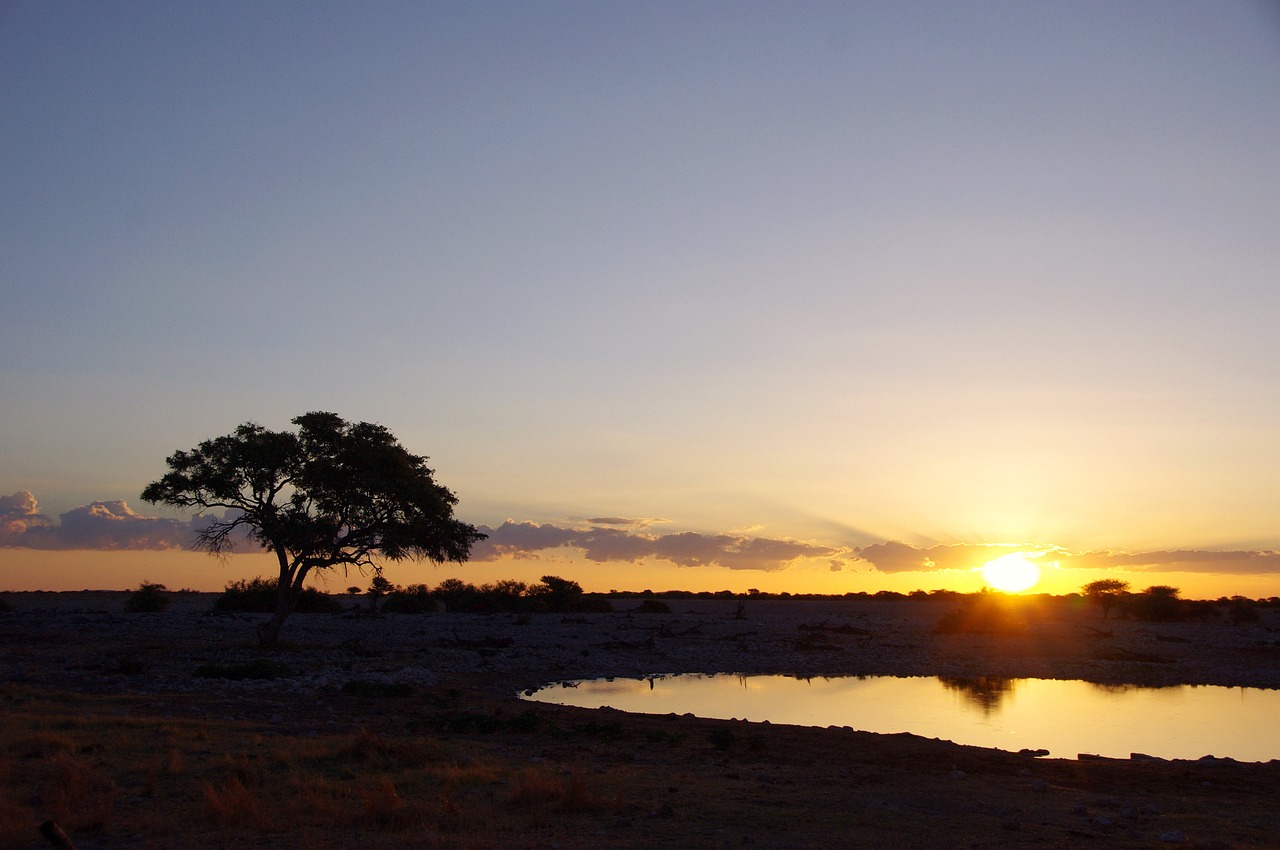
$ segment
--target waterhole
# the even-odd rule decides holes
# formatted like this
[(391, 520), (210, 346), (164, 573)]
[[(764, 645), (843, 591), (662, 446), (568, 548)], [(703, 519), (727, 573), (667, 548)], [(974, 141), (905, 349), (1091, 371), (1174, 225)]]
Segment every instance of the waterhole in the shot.
[(1071, 680), (876, 676), (860, 677), (802, 678), (775, 675), (683, 674), (554, 683), (522, 694), (525, 699), (587, 708), (610, 707), (624, 711), (651, 714), (690, 714), (705, 718), (736, 719), (821, 727), (836, 726), (877, 733), (908, 733), (970, 745), (1011, 750), (1045, 750), (1056, 758), (1076, 758), (1080, 753), (1127, 759), (1136, 753), (1169, 759), (1228, 758), (1245, 761), (1267, 761), (1280, 756), (1280, 690), (1210, 686), (1147, 687), (1103, 685)]

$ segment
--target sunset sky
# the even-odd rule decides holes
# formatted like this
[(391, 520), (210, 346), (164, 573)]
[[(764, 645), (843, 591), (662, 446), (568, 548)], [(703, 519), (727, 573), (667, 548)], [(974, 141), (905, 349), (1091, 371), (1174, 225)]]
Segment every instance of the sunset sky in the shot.
[(1275, 2), (441, 3), (212, 2), (48, 3), (20, 0), (0, 8), (0, 590), (128, 587), (144, 578), (205, 589), (272, 569), (261, 556), (211, 557), (185, 552), (188, 517), (141, 502), (139, 491), (166, 471), (164, 457), (252, 420), (274, 429), (313, 409), (385, 425), (459, 496), (458, 516), (492, 532), (463, 568), (396, 567), (395, 582), (565, 575), (592, 589), (872, 590), (982, 587), (981, 564), (1019, 550), (1042, 563), (1040, 590), (1065, 593), (1098, 576), (1180, 586), (1187, 596), (1280, 595), (1280, 13)]

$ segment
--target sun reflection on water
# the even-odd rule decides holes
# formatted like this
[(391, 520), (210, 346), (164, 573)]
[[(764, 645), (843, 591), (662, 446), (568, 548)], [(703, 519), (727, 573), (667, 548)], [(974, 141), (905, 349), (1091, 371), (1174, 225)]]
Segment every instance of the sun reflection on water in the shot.
[(877, 733), (909, 733), (972, 745), (1012, 750), (1049, 750), (1054, 757), (1073, 758), (1082, 752), (1125, 759), (1136, 752), (1167, 758), (1193, 759), (1208, 755), (1258, 762), (1280, 757), (1280, 733), (1273, 719), (1280, 714), (1280, 691), (1207, 686), (1147, 687), (1101, 685), (1079, 681), (982, 677), (846, 677), (824, 678), (695, 674), (563, 683), (525, 694), (527, 699), (585, 707), (608, 706), (626, 711), (655, 714), (675, 713), (811, 726), (844, 726)]

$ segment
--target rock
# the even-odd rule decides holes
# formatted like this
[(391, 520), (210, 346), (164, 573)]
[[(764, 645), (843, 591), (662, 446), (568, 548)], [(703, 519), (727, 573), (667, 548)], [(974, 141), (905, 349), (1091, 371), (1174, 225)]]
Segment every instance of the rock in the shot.
[(1160, 835), (1160, 841), (1167, 843), (1186, 843), (1188, 839), (1185, 833), (1180, 830), (1174, 830), (1165, 832)]

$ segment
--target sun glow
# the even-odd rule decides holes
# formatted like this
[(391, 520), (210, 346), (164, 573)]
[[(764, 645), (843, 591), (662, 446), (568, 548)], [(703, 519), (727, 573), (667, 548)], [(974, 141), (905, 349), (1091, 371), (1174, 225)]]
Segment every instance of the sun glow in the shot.
[(1040, 567), (1028, 559), (1027, 553), (1015, 552), (1000, 557), (986, 563), (980, 570), (986, 583), (994, 589), (1009, 593), (1018, 593), (1029, 589), (1039, 582), (1041, 575)]

